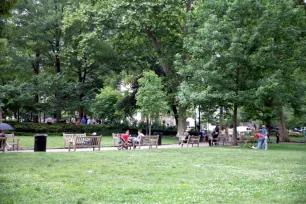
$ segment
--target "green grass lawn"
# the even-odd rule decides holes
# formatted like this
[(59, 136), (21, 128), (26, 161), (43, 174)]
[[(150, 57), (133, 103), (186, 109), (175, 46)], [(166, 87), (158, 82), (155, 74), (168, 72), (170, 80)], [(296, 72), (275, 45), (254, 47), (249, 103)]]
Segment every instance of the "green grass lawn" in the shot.
[[(48, 136), (47, 139), (47, 148), (63, 148), (63, 136)], [(34, 149), (34, 136), (15, 136), (20, 139), (20, 145), (22, 149)], [(174, 144), (178, 142), (178, 139), (174, 136), (163, 136), (162, 139), (162, 144)], [(101, 144), (102, 148), (104, 146), (113, 146), (113, 141), (112, 136), (103, 136), (102, 139)]]
[(298, 145), (288, 144), (269, 144), (269, 151), (224, 147), (181, 148), (126, 151), (105, 151), (54, 153), (39, 152), (31, 153), (8, 153), (0, 154), (0, 203), (81, 203), (269, 203), (285, 204), (298, 203), (306, 203), (306, 147), (303, 143)]
[[(53, 135), (47, 137), (47, 148), (63, 148), (63, 137), (61, 136), (53, 136)], [(18, 136), (16, 137), (20, 139), (20, 145), (22, 149), (34, 149), (34, 136)], [(173, 136), (162, 136), (162, 144), (174, 144), (178, 143), (178, 141), (177, 137)], [(104, 146), (111, 146), (113, 145), (113, 141), (112, 136), (103, 136), (102, 139), (101, 144), (102, 148)], [(289, 139), (292, 141), (301, 142), (303, 142), (305, 141), (303, 137), (293, 137)], [(270, 138), (272, 142), (275, 142), (276, 141), (276, 137), (275, 136), (271, 136)]]

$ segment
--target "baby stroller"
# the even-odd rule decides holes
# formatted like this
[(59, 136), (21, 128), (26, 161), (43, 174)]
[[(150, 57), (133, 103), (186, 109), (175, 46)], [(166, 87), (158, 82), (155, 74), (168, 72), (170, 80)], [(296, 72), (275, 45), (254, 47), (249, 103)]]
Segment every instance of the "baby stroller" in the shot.
[(120, 134), (120, 138), (118, 148), (118, 150), (124, 150), (131, 149), (131, 148), (133, 144), (132, 140), (129, 139), (129, 135), (127, 134)]

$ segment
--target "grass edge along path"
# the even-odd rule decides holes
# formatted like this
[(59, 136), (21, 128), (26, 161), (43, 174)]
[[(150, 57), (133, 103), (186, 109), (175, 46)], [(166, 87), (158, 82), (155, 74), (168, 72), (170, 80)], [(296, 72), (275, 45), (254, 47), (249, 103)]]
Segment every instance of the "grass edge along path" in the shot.
[(19, 153), (1, 154), (0, 159), (1, 166), (0, 171), (0, 203), (146, 203), (290, 203), (306, 203), (306, 153), (304, 145), (293, 145), (271, 144), (269, 151), (225, 147), (160, 149), (133, 151), (102, 151), (88, 152), (54, 153), (39, 152), (28, 154)]

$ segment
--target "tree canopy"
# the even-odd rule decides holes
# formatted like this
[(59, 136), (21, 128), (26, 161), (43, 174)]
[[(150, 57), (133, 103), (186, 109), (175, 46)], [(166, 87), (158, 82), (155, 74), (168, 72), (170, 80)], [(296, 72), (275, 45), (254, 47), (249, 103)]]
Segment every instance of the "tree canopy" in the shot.
[[(236, 127), (239, 123), (239, 117), (249, 121), (259, 121), (267, 126), (278, 125), (280, 129), (283, 140), (287, 140), (286, 129), (295, 124), (306, 126), (306, 122), (296, 122), (305, 115), (305, 66), (305, 5), (304, 1), (288, 0), (241, 1), (237, 0), (218, 1), (214, 0), (196, 1), (191, 0), (177, 1), (158, 0), (154, 1), (110, 0), (106, 1), (84, 0), (42, 0), (38, 1), (26, 0), (21, 1), (4, 0), (0, 8), (0, 121), (3, 114), (24, 121), (42, 122), (47, 116), (55, 117), (57, 121), (74, 116), (80, 118), (85, 115), (99, 117), (111, 123), (121, 123), (127, 117), (132, 117), (139, 110), (143, 116), (151, 117), (165, 112), (175, 118), (179, 135), (185, 131), (188, 111), (199, 107), (206, 119), (218, 114), (220, 123), (226, 117), (231, 116), (232, 121), (226, 123), (234, 126), (234, 144), (238, 144)], [(119, 87), (131, 87), (125, 94)]]

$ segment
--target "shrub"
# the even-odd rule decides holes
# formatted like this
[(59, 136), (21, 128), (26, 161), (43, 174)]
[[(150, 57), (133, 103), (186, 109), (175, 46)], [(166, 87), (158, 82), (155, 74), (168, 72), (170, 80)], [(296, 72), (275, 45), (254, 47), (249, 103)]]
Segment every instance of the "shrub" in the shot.
[[(138, 129), (134, 127), (129, 127), (125, 125), (116, 125), (118, 126), (102, 124), (104, 125), (83, 125), (61, 124), (52, 124), (50, 125), (46, 124), (24, 123), (16, 123), (11, 125), (15, 128), (16, 135), (31, 135), (38, 133), (43, 133), (53, 135), (62, 135), (62, 133), (84, 133), (91, 134), (92, 132), (96, 132), (98, 136), (99, 135), (112, 135), (112, 133), (120, 133), (124, 132), (128, 129), (129, 129), (131, 134), (136, 135), (137, 135), (137, 133)], [(152, 132), (159, 132), (163, 134), (161, 135), (174, 135), (176, 134), (176, 130), (169, 129), (163, 130), (165, 129), (153, 129)], [(145, 133), (145, 127), (141, 130)]]

